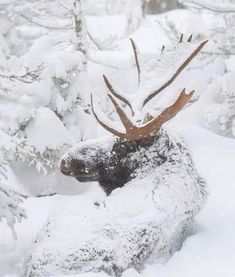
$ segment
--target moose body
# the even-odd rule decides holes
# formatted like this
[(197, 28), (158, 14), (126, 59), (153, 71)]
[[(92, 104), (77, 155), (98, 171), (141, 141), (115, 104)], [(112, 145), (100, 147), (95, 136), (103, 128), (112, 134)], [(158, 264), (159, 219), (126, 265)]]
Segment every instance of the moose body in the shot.
[[(175, 251), (179, 250), (182, 244), (193, 228), (193, 218), (200, 211), (204, 204), (207, 196), (204, 180), (199, 175), (192, 161), (190, 154), (181, 137), (166, 128), (162, 128), (158, 133), (137, 143), (125, 141), (111, 137), (107, 138), (87, 141), (76, 145), (62, 157), (62, 166), (67, 175), (71, 175), (68, 169), (73, 169), (73, 176), (81, 181), (99, 181), (104, 190), (110, 195), (101, 201), (93, 202), (86, 198), (81, 197), (64, 206), (57, 215), (49, 219), (35, 242), (35, 249), (26, 268), (27, 276), (52, 276), (57, 274), (105, 271), (110, 275), (121, 276), (122, 272), (128, 268), (133, 267), (138, 270), (150, 259), (161, 262), (166, 261)], [(111, 179), (113, 186), (109, 187)], [(125, 172), (123, 176), (118, 174)]]
[[(98, 181), (108, 196), (101, 201), (95, 202), (83, 197), (64, 206), (57, 215), (50, 218), (36, 240), (34, 249), (30, 255), (25, 268), (25, 276), (30, 277), (37, 276), (49, 276), (93, 271), (94, 272), (104, 271), (111, 275), (121, 276), (122, 272), (131, 267), (140, 270), (151, 257), (156, 262), (166, 261), (174, 252), (178, 250), (192, 229), (194, 216), (202, 209), (207, 195), (204, 181), (197, 172), (189, 152), (182, 138), (163, 125), (167, 121), (176, 115), (192, 98), (194, 91), (187, 93), (184, 88), (174, 103), (155, 117), (149, 116), (148, 121), (143, 120), (141, 125), (128, 117), (124, 109), (117, 101), (121, 101), (130, 108), (132, 115), (135, 116), (135, 109), (132, 105), (129, 96), (121, 93), (112, 85), (105, 75), (104, 80), (109, 92), (109, 97), (115, 108), (125, 130), (116, 129), (105, 121), (98, 111), (95, 102), (91, 98), (92, 110), (94, 115), (101, 126), (116, 136), (105, 139), (97, 139), (79, 143), (73, 147), (62, 157), (60, 167), (63, 174), (76, 178), (80, 182)], [(140, 101), (136, 107), (142, 107), (154, 97), (172, 83), (180, 73), (200, 51), (207, 41), (203, 41), (186, 53), (186, 57), (179, 56), (183, 59), (176, 70), (159, 88), (144, 97), (140, 97)], [(139, 71), (136, 48), (132, 40), (137, 66)], [(190, 45), (192, 37), (187, 40), (186, 46)], [(184, 44), (182, 35), (179, 44)]]

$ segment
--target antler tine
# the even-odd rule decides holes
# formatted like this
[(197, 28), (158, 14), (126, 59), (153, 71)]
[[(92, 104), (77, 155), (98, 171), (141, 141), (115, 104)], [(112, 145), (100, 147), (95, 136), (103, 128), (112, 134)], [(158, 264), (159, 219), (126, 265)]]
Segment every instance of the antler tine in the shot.
[(208, 41), (209, 40), (202, 41), (199, 45), (191, 54), (179, 67), (170, 79), (164, 83), (161, 87), (147, 96), (144, 100), (142, 104), (142, 107), (148, 103), (149, 101), (166, 88), (174, 81), (183, 70), (193, 59), (201, 50), (205, 45)]
[(104, 81), (106, 85), (106, 86), (111, 94), (112, 94), (124, 103), (128, 105), (132, 113), (133, 115), (134, 113), (132, 107), (129, 101), (122, 95), (121, 95), (114, 90), (113, 87), (108, 79), (105, 75), (103, 75)]
[(140, 85), (140, 73), (141, 75), (140, 65), (137, 52), (137, 48), (135, 43), (133, 39), (131, 37), (130, 39), (131, 43), (134, 54), (136, 64), (138, 75), (138, 85)]
[(160, 115), (154, 118), (143, 126), (139, 128), (139, 131), (142, 136), (147, 136), (153, 132), (160, 129), (161, 126), (166, 122), (172, 118), (189, 102), (193, 95), (195, 91), (194, 90), (192, 91), (188, 94), (185, 93), (185, 89), (183, 89), (180, 94), (180, 95), (174, 103), (163, 111)]
[(188, 38), (187, 42), (191, 42), (190, 43), (192, 42), (192, 37), (193, 39), (192, 33)]
[(108, 94), (108, 96), (112, 102), (120, 118), (120, 119), (126, 130), (126, 131), (131, 130), (135, 127), (127, 116), (124, 110), (123, 110), (112, 96), (111, 94)]
[(179, 43), (182, 43), (183, 41), (183, 33), (181, 33), (179, 41)]
[(120, 132), (109, 126), (100, 119), (96, 112), (94, 107), (92, 93), (91, 95), (91, 105), (92, 111), (96, 119), (101, 126), (109, 132), (121, 138), (125, 138), (126, 137), (125, 134)]

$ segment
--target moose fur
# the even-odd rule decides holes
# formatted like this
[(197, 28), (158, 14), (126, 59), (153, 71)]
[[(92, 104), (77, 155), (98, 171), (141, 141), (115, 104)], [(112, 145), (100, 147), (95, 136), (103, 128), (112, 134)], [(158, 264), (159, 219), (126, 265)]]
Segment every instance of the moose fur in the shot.
[(69, 208), (65, 206), (60, 214), (50, 219), (39, 235), (26, 265), (25, 276), (52, 276), (58, 274), (104, 271), (111, 275), (120, 276), (125, 269), (133, 267), (140, 271), (143, 265), (151, 258), (160, 262), (165, 261), (179, 248), (192, 229), (194, 216), (200, 211), (206, 199), (205, 182), (199, 175), (193, 163), (189, 152), (182, 139), (177, 135), (163, 128), (157, 134), (136, 142), (129, 142), (115, 138), (101, 139), (81, 143), (75, 146), (62, 158), (61, 167), (64, 173), (72, 176), (81, 181), (92, 181), (97, 180), (109, 196), (99, 203), (80, 199), (77, 204)]

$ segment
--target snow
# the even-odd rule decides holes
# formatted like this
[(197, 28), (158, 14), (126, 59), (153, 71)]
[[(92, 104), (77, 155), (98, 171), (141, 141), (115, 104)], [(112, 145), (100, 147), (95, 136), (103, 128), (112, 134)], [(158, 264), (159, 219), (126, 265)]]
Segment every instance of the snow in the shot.
[[(234, 273), (234, 231), (235, 225), (234, 199), (235, 187), (234, 182), (235, 178), (234, 167), (235, 143), (233, 139), (224, 138), (214, 134), (198, 126), (186, 125), (182, 126), (179, 121), (178, 126), (186, 139), (192, 152), (194, 160), (200, 173), (205, 177), (209, 187), (209, 196), (207, 205), (197, 218), (197, 223), (198, 229), (196, 233), (187, 239), (180, 251), (176, 253), (165, 265), (147, 265), (140, 276), (147, 277), (161, 276), (170, 277), (206, 276), (208, 275), (218, 277), (224, 276), (233, 277)], [(16, 231), (18, 235), (18, 241), (12, 241), (11, 236), (4, 225), (0, 226), (1, 238), (1, 245), (10, 256), (6, 257), (0, 257), (1, 271), (2, 275), (11, 273), (17, 275), (17, 268), (21, 268), (23, 256), (19, 262), (19, 257), (29, 249), (30, 244), (50, 213), (61, 203), (69, 202), (70, 196), (54, 196), (41, 199), (31, 198), (25, 201), (23, 206), (26, 210), (29, 218), (16, 226)], [(81, 274), (76, 276), (86, 277), (89, 276), (99, 277), (108, 276), (103, 273), (98, 274)], [(13, 260), (18, 262), (18, 266), (16, 265), (8, 273), (9, 267)], [(10, 253), (10, 249), (15, 249)]]
[[(187, 1), (189, 0), (182, 0), (184, 1), (188, 4), (192, 4), (192, 6), (197, 5), (200, 7), (204, 7), (208, 9), (209, 10), (213, 11), (217, 11), (219, 10), (223, 12), (235, 12), (234, 3), (232, 1), (225, 3), (223, 2), (225, 1), (216, 0), (211, 3), (209, 1), (205, 3), (205, 1), (199, 0)], [(226, 6), (224, 5), (226, 4)]]
[[(48, 108), (43, 107), (38, 109), (34, 119), (26, 128), (25, 131), (27, 138), (30, 144), (35, 146), (40, 153), (44, 153), (48, 149), (60, 149), (62, 146), (67, 145), (72, 146), (75, 142), (72, 137), (71, 137), (62, 123), (55, 114)], [(41, 131), (43, 128), (44, 132)]]
[[(74, 77), (74, 71), (82, 69), (83, 55), (74, 53), (68, 41), (71, 35), (69, 31), (59, 36), (50, 35), (39, 27), (28, 25), (17, 26), (18, 31), (27, 46), (17, 50), (15, 57), (8, 57), (18, 42), (15, 37), (6, 33), (14, 30), (4, 18), (0, 33), (0, 60), (1, 68), (11, 69), (14, 65), (14, 72), (23, 72), (26, 66), (34, 69), (44, 62), (43, 80), (26, 86), (18, 82), (12, 85), (7, 96), (1, 92), (1, 123), (13, 133), (30, 121), (24, 132), (30, 142), (42, 153), (48, 148), (61, 150), (63, 145), (72, 145), (77, 141), (95, 137), (97, 133), (95, 120), (80, 107), (70, 114), (79, 92), (83, 92), (82, 98), (90, 99), (90, 92), (97, 93), (102, 102), (102, 108), (106, 113), (110, 108), (105, 99), (105, 88), (101, 76), (105, 72), (121, 90), (130, 94), (137, 92), (133, 53), (126, 35), (126, 15), (92, 16), (87, 16), (88, 28), (101, 50), (97, 51), (96, 45), (90, 41), (88, 55), (90, 60), (88, 70), (89, 76), (84, 83), (84, 75)], [(196, 277), (200, 276), (235, 277), (235, 242), (234, 238), (235, 222), (234, 198), (235, 192), (235, 139), (226, 137), (227, 133), (222, 132), (224, 137), (213, 133), (217, 129), (205, 124), (205, 110), (209, 111), (210, 122), (218, 121), (224, 123), (224, 118), (219, 118), (221, 100), (225, 94), (233, 92), (234, 56), (230, 55), (222, 56), (214, 44), (210, 42), (202, 56), (190, 66), (190, 70), (184, 72), (173, 87), (166, 91), (170, 96), (161, 95), (150, 107), (157, 113), (163, 104), (169, 103), (182, 88), (182, 85), (187, 87), (187, 92), (196, 87), (197, 97), (201, 96), (200, 100), (187, 108), (172, 121), (182, 134), (191, 152), (198, 171), (207, 181), (209, 194), (207, 204), (197, 218), (195, 233), (188, 237), (180, 251), (176, 252), (168, 262), (162, 265), (157, 264), (153, 261), (145, 265), (144, 269), (139, 273), (132, 268), (125, 271), (121, 277)], [(85, 210), (88, 201), (102, 201), (105, 196), (96, 183), (82, 184), (67, 177), (61, 178), (59, 171), (48, 176), (40, 175), (24, 165), (15, 165), (8, 169), (8, 178), (4, 187), (9, 188), (23, 194), (36, 195), (46, 193), (57, 192), (68, 195), (57, 195), (49, 197), (29, 197), (19, 206), (26, 211), (27, 219), (15, 224), (15, 229), (18, 239), (14, 240), (5, 221), (0, 222), (0, 276), (19, 277), (26, 255), (40, 230), (51, 214), (69, 204), (72, 197), (74, 206)], [(148, 82), (139, 89), (145, 94), (160, 82), (165, 71), (153, 71), (163, 43), (168, 50), (182, 31), (186, 37), (193, 32), (195, 39), (209, 37), (214, 40), (210, 28), (216, 28), (214, 15), (204, 12), (200, 14), (190, 10), (174, 10), (157, 16), (148, 16), (144, 21), (140, 18), (130, 26), (134, 29), (140, 24), (139, 28), (131, 35), (137, 43), (141, 56), (142, 76)], [(18, 145), (1, 131), (1, 146), (9, 149), (8, 153)], [(66, 95), (67, 90), (57, 90), (55, 77), (66, 83), (72, 80), (70, 94)], [(104, 272), (98, 273), (70, 274), (77, 277), (108, 277)], [(215, 1), (209, 7), (218, 7), (223, 10), (233, 9), (233, 4), (225, 6), (219, 1)], [(219, 47), (229, 41), (222, 36), (217, 38)], [(204, 58), (206, 53), (213, 50), (217, 57)], [(105, 132), (99, 128), (97, 136), (103, 136)], [(133, 101), (136, 106), (140, 100), (134, 96)], [(167, 61), (174, 65), (176, 61), (171, 58)], [(109, 150), (110, 146), (104, 138), (104, 144)], [(19, 53), (26, 53), (23, 57), (16, 57)], [(205, 108), (209, 105), (214, 105), (211, 110)], [(2, 78), (1, 86), (5, 87), (5, 82)], [(228, 109), (223, 111), (225, 118), (227, 114)], [(63, 123), (59, 120), (60, 116), (64, 117)], [(139, 212), (134, 209), (132, 215)], [(206, 2), (197, 0), (198, 4)], [(172, 36), (169, 29), (175, 32)], [(205, 130), (208, 126), (212, 131)], [(61, 274), (57, 277), (67, 276)], [(228, 34), (223, 31), (223, 36)], [(235, 127), (231, 125), (233, 131)]]

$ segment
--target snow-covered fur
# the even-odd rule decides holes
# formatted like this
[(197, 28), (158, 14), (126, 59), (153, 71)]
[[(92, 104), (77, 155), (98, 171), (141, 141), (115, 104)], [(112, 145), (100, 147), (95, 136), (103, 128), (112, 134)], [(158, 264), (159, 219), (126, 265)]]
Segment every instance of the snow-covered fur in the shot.
[[(196, 170), (190, 155), (181, 138), (163, 128), (149, 145), (138, 145), (138, 150), (130, 152), (119, 161), (127, 170), (131, 167), (130, 179), (123, 187), (115, 189), (111, 194), (102, 201), (95, 203), (87, 197), (82, 196), (76, 197), (68, 203), (64, 203), (60, 210), (50, 218), (36, 240), (33, 249), (28, 258), (25, 269), (25, 276), (51, 276), (60, 274), (104, 271), (111, 275), (120, 276), (125, 269), (133, 267), (140, 271), (144, 263), (152, 259), (160, 261), (165, 261), (176, 251), (180, 248), (184, 240), (189, 234), (192, 228), (193, 218), (201, 209), (206, 199), (205, 183)], [(104, 157), (103, 163), (107, 165), (108, 157), (110, 162), (116, 155), (114, 148), (116, 146), (114, 138), (104, 140), (97, 140), (86, 142), (74, 147), (65, 157), (69, 161), (73, 157), (82, 160), (86, 166), (83, 172), (92, 169), (94, 179), (95, 178), (97, 165), (94, 163), (98, 157), (97, 153), (102, 153), (99, 157)]]

